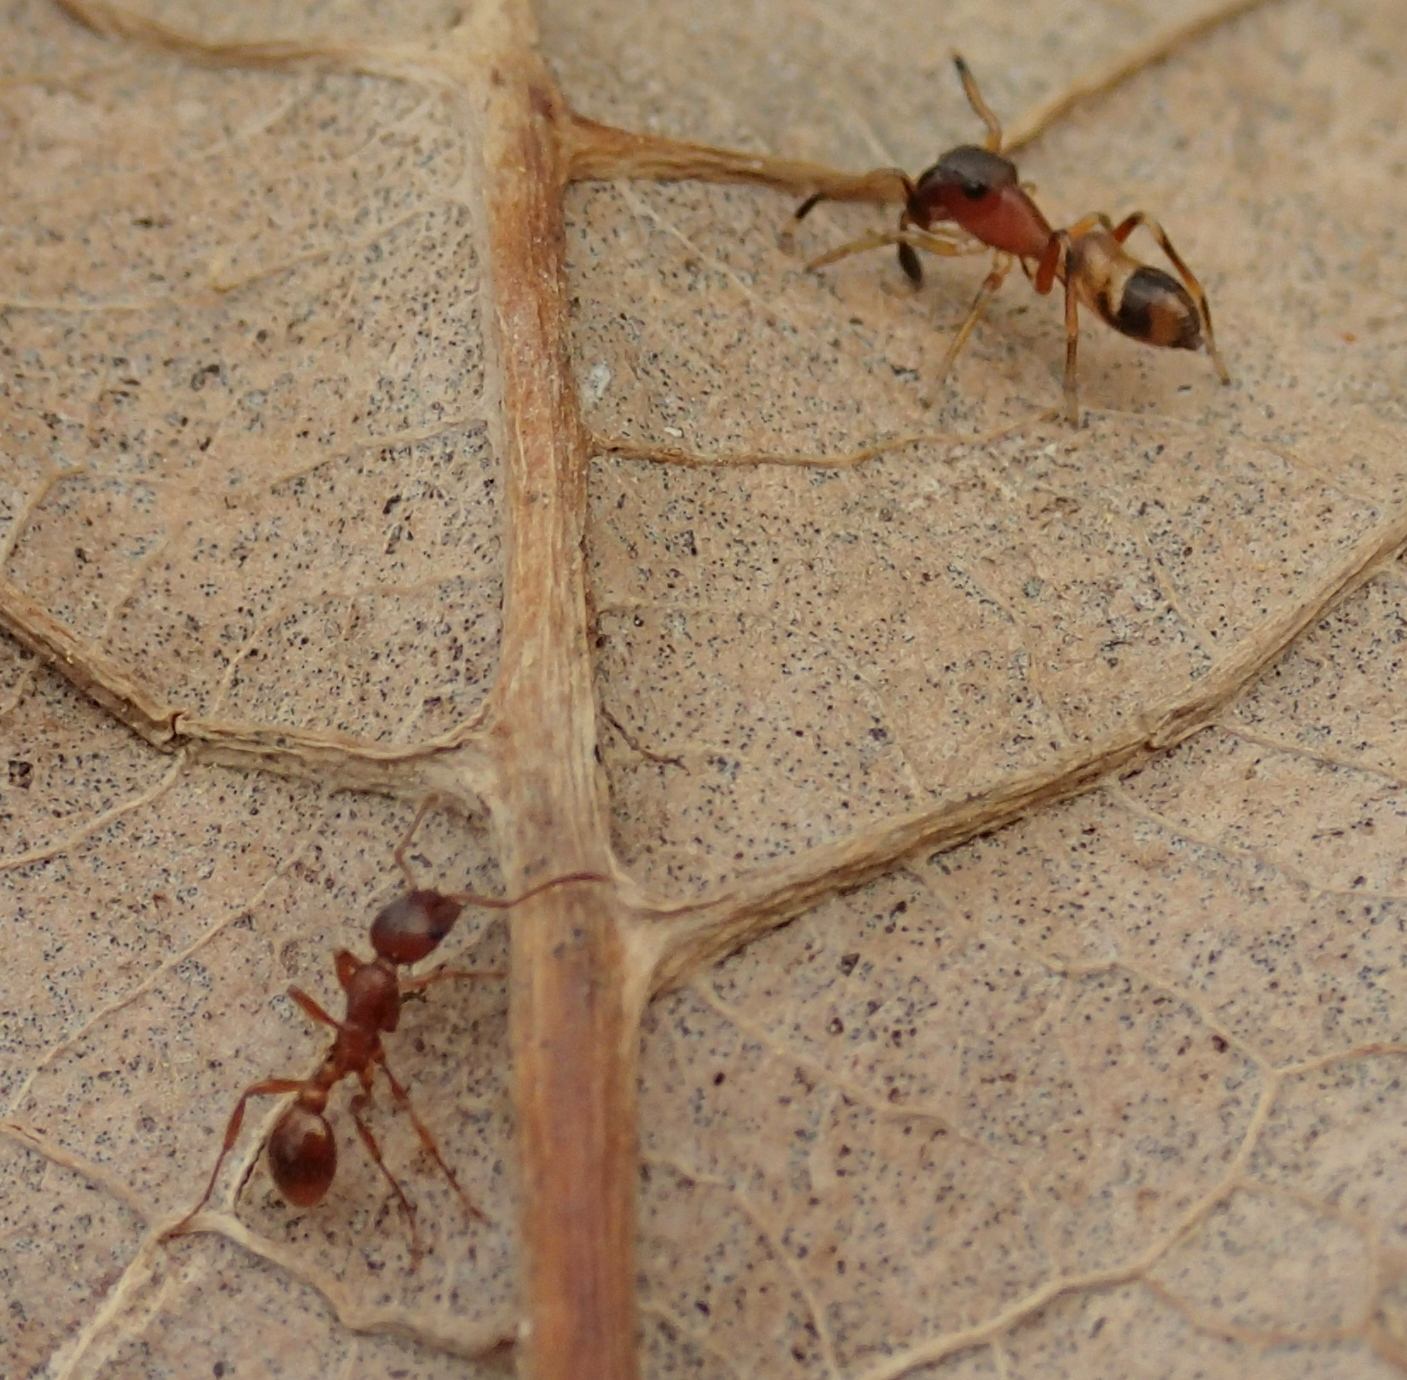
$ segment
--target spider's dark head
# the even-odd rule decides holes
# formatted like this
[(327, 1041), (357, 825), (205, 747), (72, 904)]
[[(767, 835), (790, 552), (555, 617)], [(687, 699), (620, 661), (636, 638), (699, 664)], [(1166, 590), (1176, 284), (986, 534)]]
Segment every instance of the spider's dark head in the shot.
[(952, 222), (977, 240), (997, 250), (1025, 259), (1039, 258), (1051, 237), (1051, 228), (1019, 181), (1016, 166), (1009, 160), (985, 148), (967, 145), (950, 150), (920, 177), (906, 207), (908, 215), (917, 224), (926, 229), (939, 222)]
[(1019, 184), (1016, 166), (1004, 157), (978, 146), (964, 145), (950, 150), (919, 177), (909, 204), (910, 215), (925, 228), (938, 221), (952, 221), (962, 224), (977, 207), (997, 196), (1006, 188), (1014, 188)]

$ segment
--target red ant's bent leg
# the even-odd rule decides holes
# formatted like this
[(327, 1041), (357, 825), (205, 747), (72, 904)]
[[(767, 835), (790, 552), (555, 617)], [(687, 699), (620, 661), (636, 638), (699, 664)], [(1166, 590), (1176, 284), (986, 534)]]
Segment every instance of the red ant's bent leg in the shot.
[(398, 1181), (386, 1165), (378, 1143), (362, 1115), (362, 1111), (370, 1101), (371, 1077), (369, 1071), (363, 1071), (361, 1078), (366, 1091), (354, 1097), (348, 1106), (358, 1135), (372, 1160), (391, 1187), (406, 1218), (411, 1239), (412, 1263), (417, 1264), (423, 1252), (418, 1230), (416, 1211)]
[(408, 1092), (388, 1067), (383, 1053), (377, 1061), (388, 1082), (395, 1100), (411, 1121), (425, 1150), (429, 1153), (449, 1181), (468, 1213), (486, 1224), (489, 1220), (486, 1215), (471, 1199), (442, 1155), (432, 1133), (416, 1112)]
[(428, 973), (402, 982), (400, 991), (403, 996), (421, 992), (438, 982), (454, 979), (479, 980), (503, 979), (508, 976), (507, 970), (470, 970), (444, 967)]
[(334, 954), (334, 962), (336, 974), (341, 987), (346, 991), (355, 974), (365, 965), (364, 961), (345, 949), (337, 949)]
[(342, 1028), (342, 1024), (335, 1019), (314, 999), (297, 987), (289, 987), (288, 994), (295, 1002), (312, 1020), (338, 1030)]
[(305, 1080), (285, 1078), (262, 1080), (251, 1085), (242, 1093), (228, 1121), (222, 1146), (202, 1196), (193, 1208), (176, 1224), (163, 1233), (164, 1237), (180, 1234), (191, 1220), (205, 1206), (211, 1195), (224, 1160), (233, 1146), (241, 1129), (246, 1105), (250, 1097), (298, 1092), (308, 1086)]

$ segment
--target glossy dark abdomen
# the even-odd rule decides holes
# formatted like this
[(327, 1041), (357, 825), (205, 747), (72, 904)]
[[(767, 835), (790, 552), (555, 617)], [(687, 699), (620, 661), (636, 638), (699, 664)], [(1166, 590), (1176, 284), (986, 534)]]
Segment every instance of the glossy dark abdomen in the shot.
[(1109, 324), (1126, 335), (1153, 345), (1197, 350), (1201, 343), (1201, 322), (1195, 303), (1181, 284), (1162, 270), (1144, 265), (1135, 270), (1127, 279), (1117, 306), (1106, 301), (1100, 303), (1102, 313)]

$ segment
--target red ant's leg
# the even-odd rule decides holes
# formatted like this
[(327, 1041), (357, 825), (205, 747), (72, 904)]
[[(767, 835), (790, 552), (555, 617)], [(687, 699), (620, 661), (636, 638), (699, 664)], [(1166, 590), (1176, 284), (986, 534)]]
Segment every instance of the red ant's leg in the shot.
[(1123, 244), (1139, 225), (1144, 225), (1155, 238), (1196, 302), (1205, 332), (1207, 352), (1223, 384), (1230, 384), (1230, 375), (1216, 346), (1209, 304), (1201, 284), (1177, 252), (1160, 224), (1142, 212), (1133, 212), (1112, 230), (1115, 240)]
[(370, 962), (363, 958), (357, 958), (353, 952), (340, 947), (332, 956), (332, 963), (338, 974), (338, 980), (344, 993), (352, 991), (352, 979), (364, 968), (370, 968)]
[(286, 1078), (275, 1078), (261, 1081), (251, 1085), (243, 1092), (228, 1121), (222, 1146), (203, 1194), (194, 1207), (175, 1225), (163, 1232), (163, 1236), (180, 1235), (191, 1219), (205, 1206), (212, 1193), (224, 1160), (233, 1146), (241, 1130), (246, 1104), (251, 1097), (297, 1092), (308, 1086), (305, 1080)]
[(345, 949), (337, 949), (334, 954), (335, 969), (338, 980), (344, 991), (348, 990), (351, 980), (363, 967), (367, 966), (366, 962)]
[(290, 986), (287, 993), (311, 1019), (334, 1029), (341, 1030), (341, 1023), (335, 1019), (314, 999), (299, 988)]
[(490, 979), (502, 979), (508, 976), (506, 970), (468, 970), (444, 967), (427, 974), (403, 981), (400, 987), (402, 996), (420, 992), (438, 982), (451, 979), (485, 980)]
[(383, 1052), (377, 1061), (387, 1080), (397, 1104), (406, 1114), (414, 1125), (423, 1147), (433, 1158), (451, 1184), (467, 1212), (485, 1223), (489, 1220), (466, 1193), (453, 1171), (443, 1158), (433, 1135), (414, 1109), (408, 1092), (388, 1067)]
[(980, 287), (967, 316), (952, 340), (941, 364), (937, 376), (938, 381), (942, 381), (947, 375), (983, 314), (991, 298), (1001, 286), (1014, 261), (1011, 255), (999, 252), (993, 258), (993, 266)]
[(351, 1099), (349, 1109), (358, 1135), (372, 1160), (390, 1185), (406, 1217), (411, 1240), (412, 1268), (417, 1264), (422, 1254), (415, 1210), (400, 1184), (385, 1164), (379, 1145), (362, 1115), (363, 1110), (370, 1100), (371, 1078), (369, 1071), (364, 1070), (360, 1075), (365, 1091)]

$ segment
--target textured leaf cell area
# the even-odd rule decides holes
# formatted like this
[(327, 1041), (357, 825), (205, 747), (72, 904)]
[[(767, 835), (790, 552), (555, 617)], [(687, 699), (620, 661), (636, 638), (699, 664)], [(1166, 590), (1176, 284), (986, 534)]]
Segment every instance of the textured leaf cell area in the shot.
[[(637, 1354), (602, 1377), (872, 1380), (1382, 1380), (1407, 1372), (1407, 571), (1406, 52), (1399, 15), (1374, 0), (1250, 4), (1047, 121), (1048, 103), (1209, 11), (1190, 0), (918, 4), (448, 3), (117, 7), (0, 2), (0, 833), (0, 1375), (22, 1377), (566, 1374), (550, 1339), (599, 1332)], [(806, 260), (893, 217), (893, 208), (831, 203), (785, 234), (806, 179), (796, 168), (920, 167), (979, 134), (947, 60), (958, 45), (1022, 144), (1020, 165), (1059, 224), (1095, 209), (1156, 214), (1208, 288), (1234, 385), (1222, 389), (1204, 357), (1141, 349), (1092, 323), (1081, 337), (1082, 428), (1059, 421), (1062, 313), (1014, 274), (947, 381), (935, 369), (983, 274), (981, 258), (935, 262), (916, 293), (884, 252), (808, 273)], [(391, 852), (429, 793), (412, 865), (428, 883), (504, 892), (567, 868), (608, 872), (610, 884), (547, 895), (507, 923), (469, 912), (444, 950), (453, 964), (513, 970), (511, 983), (443, 983), (407, 1007), (388, 1053), (488, 1225), (470, 1222), (382, 1091), (368, 1116), (431, 1248), (415, 1271), (396, 1204), (334, 1100), (343, 1160), (327, 1202), (308, 1212), (281, 1203), (257, 1154), (275, 1108), (258, 1102), (196, 1234), (160, 1238), (199, 1195), (238, 1091), (261, 1077), (310, 1073), (324, 1042), (284, 993), (293, 982), (337, 1009), (332, 950), (366, 951), (369, 918), (401, 885)], [(580, 1145), (604, 1187), (552, 1178), (554, 1147)], [(579, 1054), (580, 1083), (553, 1081), (552, 1050)]]

